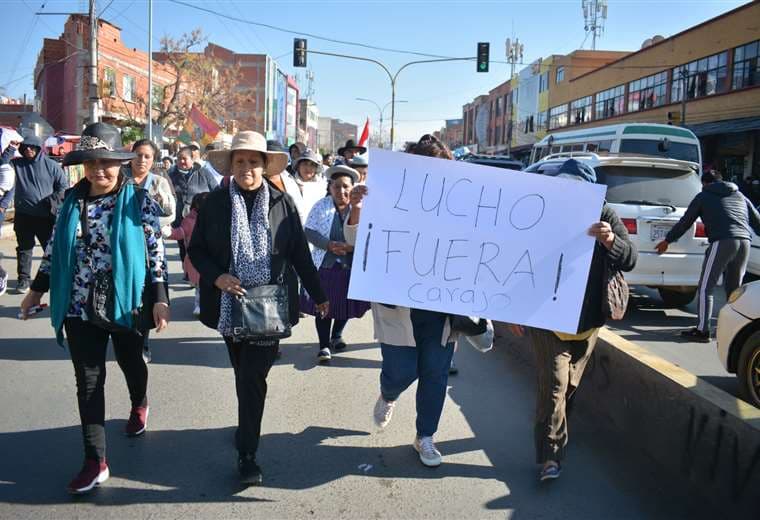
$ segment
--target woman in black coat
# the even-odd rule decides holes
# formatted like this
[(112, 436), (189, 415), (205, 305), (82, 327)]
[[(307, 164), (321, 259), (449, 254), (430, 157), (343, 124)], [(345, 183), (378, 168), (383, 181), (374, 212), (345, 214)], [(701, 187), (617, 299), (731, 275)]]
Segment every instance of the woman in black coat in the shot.
[[(245, 131), (234, 136), (231, 150), (209, 152), (209, 159), (217, 171), (233, 177), (227, 188), (211, 192), (199, 213), (188, 251), (192, 264), (200, 274), (200, 319), (206, 326), (218, 330), (224, 338), (235, 373), (236, 391), (239, 403), (239, 426), (236, 438), (239, 452), (238, 467), (242, 483), (256, 485), (263, 481), (256, 459), (267, 387), (266, 378), (276, 358), (279, 341), (275, 339), (252, 340), (236, 337), (231, 321), (231, 309), (233, 297), (245, 295), (245, 287), (278, 283), (292, 266), (308, 292), (315, 296), (320, 313), (327, 314), (329, 307), (310, 254), (299, 216), (292, 199), (271, 186), (264, 178), (266, 168), (281, 171), (287, 161), (287, 154), (267, 151), (266, 140), (260, 133)], [(289, 301), (291, 324), (298, 320), (298, 300)]]
[[(567, 405), (580, 383), (585, 367), (593, 352), (600, 329), (605, 323), (607, 317), (603, 309), (603, 302), (610, 273), (617, 271), (630, 271), (635, 267), (637, 259), (637, 249), (631, 241), (625, 227), (615, 212), (605, 203), (599, 220), (590, 227), (589, 232), (596, 240), (578, 325), (574, 335), (529, 327), (527, 331), (535, 353), (537, 380), (537, 403), (534, 427), (534, 439), (537, 464), (542, 465), (538, 476), (541, 481), (559, 478), (568, 440), (568, 426)], [(554, 175), (587, 182), (596, 182), (596, 174), (590, 165), (571, 159), (564, 163)], [(509, 325), (513, 335), (522, 336), (525, 332), (520, 325)]]

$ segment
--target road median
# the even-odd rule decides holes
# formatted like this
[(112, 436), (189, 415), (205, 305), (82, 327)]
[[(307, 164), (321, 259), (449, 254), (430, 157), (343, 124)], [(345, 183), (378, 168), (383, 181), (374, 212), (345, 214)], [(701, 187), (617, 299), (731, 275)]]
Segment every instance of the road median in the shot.
[[(582, 412), (604, 417), (621, 436), (623, 444), (637, 445), (672, 478), (685, 479), (694, 490), (710, 499), (728, 518), (760, 518), (760, 410), (734, 397), (683, 369), (604, 328), (575, 400), (575, 406)], [(533, 356), (527, 341), (514, 339), (505, 328), (497, 325), (498, 341), (513, 354), (532, 362)]]

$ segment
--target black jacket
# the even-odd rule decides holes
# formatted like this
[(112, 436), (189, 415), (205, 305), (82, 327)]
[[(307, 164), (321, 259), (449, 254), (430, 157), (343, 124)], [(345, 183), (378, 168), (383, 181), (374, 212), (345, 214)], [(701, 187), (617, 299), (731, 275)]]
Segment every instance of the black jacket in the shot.
[(740, 192), (735, 184), (727, 182), (720, 181), (707, 184), (695, 197), (689, 205), (684, 215), (668, 234), (665, 239), (669, 243), (677, 241), (693, 224), (700, 217), (704, 225), (709, 242), (725, 239), (752, 239), (751, 227), (760, 236), (760, 215), (749, 200)]
[[(200, 321), (210, 328), (216, 329), (219, 321), (221, 292), (213, 283), (219, 276), (228, 272), (231, 261), (231, 229), (232, 209), (229, 191), (217, 190), (210, 193), (200, 210), (187, 252), (193, 265), (200, 274)], [(327, 302), (327, 298), (321, 286), (316, 268), (314, 267), (298, 213), (291, 198), (266, 182), (264, 186), (270, 193), (269, 222), (272, 235), (271, 284), (275, 282), (281, 272), (288, 274), (292, 266), (305, 288), (317, 303)], [(292, 325), (297, 323), (299, 314), (299, 301), (290, 290), (289, 295), (290, 317)]]
[(577, 331), (583, 332), (591, 328), (601, 327), (607, 321), (602, 311), (602, 298), (604, 294), (604, 287), (607, 282), (605, 278), (605, 262), (609, 262), (612, 269), (625, 272), (631, 271), (635, 267), (637, 259), (637, 249), (631, 241), (626, 229), (615, 212), (605, 204), (602, 210), (601, 221), (609, 222), (616, 237), (612, 247), (609, 251), (597, 241), (595, 245), (585, 294)]
[(174, 188), (176, 199), (176, 204), (175, 221), (171, 224), (175, 227), (179, 226), (183, 218), (189, 211), (194, 196), (199, 193), (209, 192), (217, 188), (218, 184), (216, 180), (211, 173), (206, 170), (201, 168), (199, 164), (194, 164), (188, 174), (181, 173), (175, 165), (169, 172), (169, 178)]

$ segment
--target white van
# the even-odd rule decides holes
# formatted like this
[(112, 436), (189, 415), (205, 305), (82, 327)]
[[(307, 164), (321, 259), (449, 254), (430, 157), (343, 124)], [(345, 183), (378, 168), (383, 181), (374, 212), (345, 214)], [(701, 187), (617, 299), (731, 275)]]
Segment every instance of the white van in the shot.
[(639, 253), (637, 265), (633, 271), (624, 275), (629, 285), (641, 285), (657, 288), (665, 304), (671, 306), (687, 305), (694, 297), (699, 280), (704, 253), (708, 245), (704, 227), (700, 220), (662, 255), (657, 254), (655, 247), (682, 216), (690, 202), (701, 190), (701, 183), (697, 167), (691, 162), (665, 158), (629, 155), (603, 156), (592, 153), (552, 154), (525, 169), (526, 172), (541, 173), (555, 172), (570, 157), (593, 167), (596, 172), (598, 183), (607, 185), (607, 203), (613, 208), (624, 224)]

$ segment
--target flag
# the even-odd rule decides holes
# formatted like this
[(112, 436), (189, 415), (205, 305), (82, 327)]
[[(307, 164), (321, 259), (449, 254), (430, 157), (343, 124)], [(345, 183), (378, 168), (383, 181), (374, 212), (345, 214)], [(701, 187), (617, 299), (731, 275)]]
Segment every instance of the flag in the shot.
[(369, 139), (369, 135), (370, 129), (369, 130), (370, 121), (368, 117), (365, 124), (365, 125), (360, 138), (359, 139), (358, 146), (362, 147), (366, 147)]
[(220, 131), (220, 126), (210, 119), (193, 105), (185, 121), (183, 130), (179, 136), (179, 140), (188, 144), (193, 141), (199, 142), (202, 146), (212, 142)]

